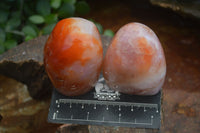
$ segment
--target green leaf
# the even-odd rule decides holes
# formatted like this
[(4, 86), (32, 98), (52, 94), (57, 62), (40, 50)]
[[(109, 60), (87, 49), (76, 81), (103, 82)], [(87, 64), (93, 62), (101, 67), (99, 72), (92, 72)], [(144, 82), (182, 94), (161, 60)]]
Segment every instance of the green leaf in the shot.
[(32, 23), (36, 24), (40, 24), (44, 23), (44, 18), (42, 16), (38, 15), (33, 15), (29, 17), (29, 19)]
[(100, 34), (103, 34), (103, 29), (102, 25), (96, 22), (95, 23), (95, 24)]
[(104, 31), (103, 35), (107, 36), (112, 37), (114, 36), (114, 32), (112, 30), (108, 29)]
[(8, 11), (0, 10), (0, 23), (5, 23), (7, 21), (9, 13)]
[(16, 28), (21, 24), (21, 20), (17, 18), (13, 17), (14, 18), (9, 19), (6, 25), (6, 31), (12, 30)]
[(51, 7), (55, 9), (58, 9), (59, 8), (61, 4), (61, 0), (51, 0)]
[(5, 42), (6, 35), (4, 31), (4, 29), (3, 31), (0, 27), (0, 44), (3, 44), (4, 40)]
[(95, 23), (94, 19), (90, 18), (89, 21), (93, 22), (94, 23)]
[(63, 0), (64, 3), (72, 4), (72, 5), (76, 3), (76, 0)]
[(55, 22), (54, 24), (50, 24), (44, 27), (43, 30), (43, 35), (46, 35), (51, 33), (56, 24)]
[(84, 15), (90, 12), (90, 8), (88, 4), (84, 1), (79, 1), (75, 4), (76, 8), (76, 12), (81, 15)]
[(30, 35), (28, 36), (36, 37), (37, 35), (37, 33), (34, 28), (28, 25), (26, 26), (24, 26), (22, 30), (23, 31), (25, 35)]
[(51, 9), (50, 4), (48, 0), (38, 0), (36, 7), (36, 11), (40, 14), (44, 16), (49, 15), (51, 11)]
[(40, 31), (38, 26), (37, 25), (32, 23), (33, 22), (27, 21), (25, 25), (29, 25), (30, 26), (36, 31), (37, 35), (38, 35)]
[(58, 21), (58, 15), (56, 14), (51, 14), (44, 17), (46, 23), (51, 24), (49, 23), (54, 23)]
[(75, 9), (74, 5), (73, 4), (65, 3), (61, 6), (61, 7), (58, 12), (59, 12), (59, 17), (65, 18), (66, 17), (70, 17), (74, 15)]
[(5, 48), (3, 44), (1, 42), (0, 45), (0, 54), (1, 54), (5, 52)]
[(15, 40), (8, 40), (4, 42), (5, 49), (7, 50), (12, 48), (16, 46), (17, 46), (17, 41)]
[(33, 39), (35, 37), (28, 35), (25, 37), (25, 41), (28, 41)]

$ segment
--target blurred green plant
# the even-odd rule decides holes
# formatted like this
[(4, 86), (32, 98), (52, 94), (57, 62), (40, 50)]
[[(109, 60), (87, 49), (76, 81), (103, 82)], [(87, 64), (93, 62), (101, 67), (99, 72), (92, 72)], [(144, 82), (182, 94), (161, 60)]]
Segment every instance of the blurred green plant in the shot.
[(106, 36), (113, 37), (114, 36), (114, 32), (112, 30), (108, 29), (106, 29), (104, 30), (102, 25), (101, 24), (97, 22), (92, 19), (89, 20), (92, 21), (96, 26), (100, 34), (102, 34)]
[[(84, 0), (79, 1), (75, 0), (34, 0), (36, 1), (30, 0), (3, 0), (5, 1), (0, 1), (0, 54), (16, 46), (20, 43), (24, 41), (28, 41), (38, 36), (50, 34), (57, 22), (61, 19), (69, 17), (88, 14), (90, 11), (90, 7), (87, 2), (83, 1)], [(100, 33), (109, 36), (113, 36), (114, 34), (111, 30), (107, 30), (103, 31), (103, 27), (99, 23), (95, 22), (96, 25)]]

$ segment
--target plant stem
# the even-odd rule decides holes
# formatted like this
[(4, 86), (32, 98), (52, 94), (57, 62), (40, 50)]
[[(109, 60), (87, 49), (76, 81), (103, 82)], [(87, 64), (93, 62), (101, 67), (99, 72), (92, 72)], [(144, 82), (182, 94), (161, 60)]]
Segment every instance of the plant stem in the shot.
[(24, 2), (24, 0), (20, 0), (20, 14), (22, 14)]
[(9, 30), (5, 32), (10, 33), (11, 33), (25, 37), (23, 36), (25, 36), (24, 33), (16, 30), (9, 31)]

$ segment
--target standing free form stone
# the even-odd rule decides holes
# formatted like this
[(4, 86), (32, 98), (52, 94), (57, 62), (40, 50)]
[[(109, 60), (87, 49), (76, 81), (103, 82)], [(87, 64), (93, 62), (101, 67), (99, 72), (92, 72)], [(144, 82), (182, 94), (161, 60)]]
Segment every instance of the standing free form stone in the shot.
[(64, 19), (58, 22), (49, 37), (46, 43), (44, 50), (44, 62), (45, 68), (55, 88), (60, 92), (65, 95), (70, 96), (74, 96), (83, 94), (89, 91), (93, 87), (97, 80), (100, 73), (101, 69), (103, 54), (102, 44), (100, 36), (95, 24), (85, 19), (79, 18), (67, 18), (69, 19)]
[(145, 95), (153, 95), (157, 93), (161, 88), (164, 82), (166, 73), (166, 64), (163, 49), (161, 45), (159, 40), (154, 32), (148, 27), (142, 24), (138, 23), (129, 23), (121, 28), (116, 34), (113, 39), (108, 49), (104, 60), (103, 69), (103, 74), (106, 80), (106, 81), (110, 88), (120, 92), (128, 94)]

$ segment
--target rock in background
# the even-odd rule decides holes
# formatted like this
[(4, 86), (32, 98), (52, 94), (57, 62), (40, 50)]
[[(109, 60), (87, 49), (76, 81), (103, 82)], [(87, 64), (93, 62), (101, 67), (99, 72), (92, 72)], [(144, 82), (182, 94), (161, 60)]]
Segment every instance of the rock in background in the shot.
[(160, 6), (160, 7), (164, 8), (168, 8), (174, 11), (179, 13), (184, 16), (189, 16), (194, 17), (200, 19), (200, 1), (198, 0), (150, 0), (150, 2), (154, 5)]
[(16, 132), (25, 133), (29, 133), (40, 128), (45, 124), (47, 120), (47, 116), (49, 105), (49, 100), (41, 101), (33, 100), (32, 97), (31, 98), (27, 89), (27, 86), (15, 80), (1, 76), (0, 77), (0, 113), (2, 117), (2, 119), (0, 123), (0, 132), (3, 133), (12, 133)]

